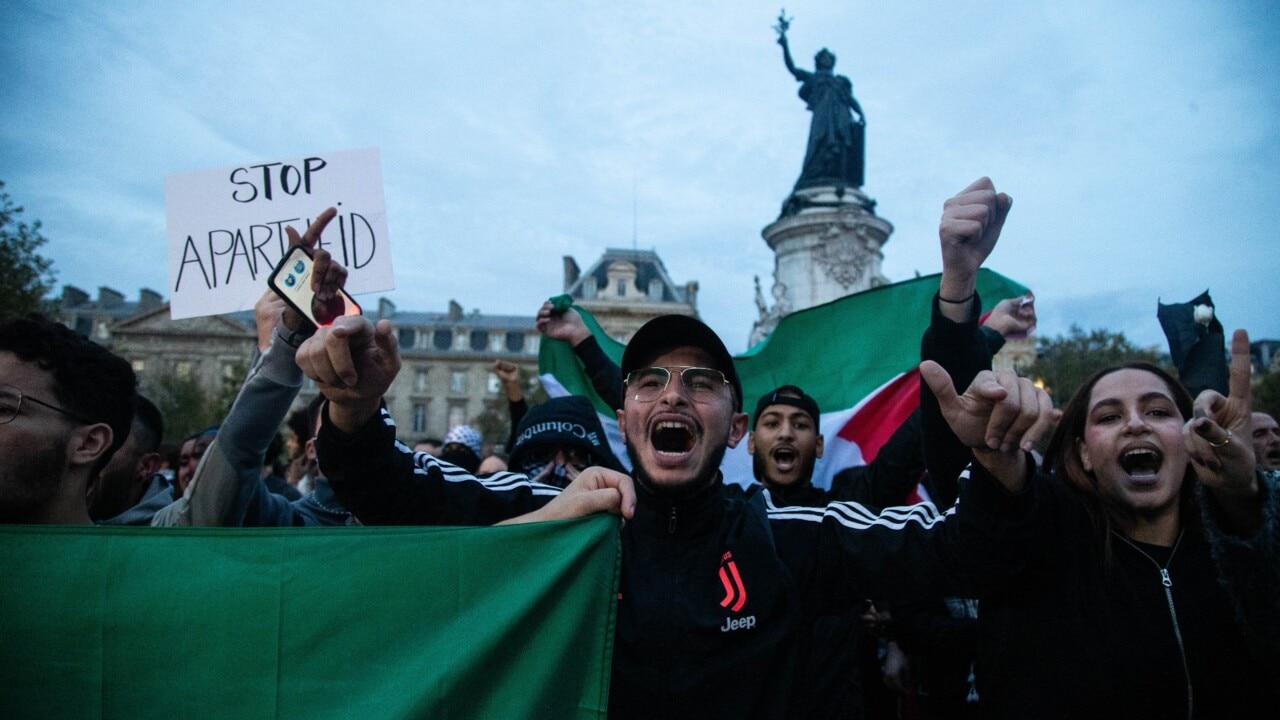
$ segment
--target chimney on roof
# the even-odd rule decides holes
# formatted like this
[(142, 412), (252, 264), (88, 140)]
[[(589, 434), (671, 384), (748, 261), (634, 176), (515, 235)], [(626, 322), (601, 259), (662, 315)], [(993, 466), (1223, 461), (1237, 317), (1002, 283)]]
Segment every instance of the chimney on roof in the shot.
[(109, 287), (101, 286), (99, 290), (98, 304), (101, 309), (111, 309), (116, 308), (122, 305), (125, 299), (123, 294)]
[(89, 295), (82, 290), (74, 286), (64, 284), (61, 299), (61, 305), (65, 308), (73, 308), (84, 304), (89, 301)]
[(450, 322), (458, 322), (463, 316), (463, 307), (454, 300), (451, 299), (449, 303), (449, 310), (448, 314)]
[(140, 289), (139, 304), (139, 311), (142, 312), (151, 310), (162, 306), (164, 302), (162, 297), (158, 292), (146, 288)]
[(580, 276), (581, 271), (578, 265), (572, 256), (563, 256), (564, 278), (564, 292), (568, 292), (572, 285), (577, 281)]
[(384, 297), (380, 297), (378, 303), (377, 319), (389, 319), (395, 315), (396, 311), (396, 305), (391, 301)]

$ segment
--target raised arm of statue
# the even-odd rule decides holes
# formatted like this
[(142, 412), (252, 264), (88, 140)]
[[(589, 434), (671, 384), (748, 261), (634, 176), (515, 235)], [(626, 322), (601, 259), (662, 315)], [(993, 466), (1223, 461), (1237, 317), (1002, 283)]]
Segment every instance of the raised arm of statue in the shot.
[(789, 29), (790, 19), (785, 17), (785, 8), (780, 13), (778, 19), (778, 25), (773, 26), (778, 35), (778, 44), (782, 46), (784, 63), (789, 72), (799, 81), (803, 82), (809, 75), (809, 73), (796, 67), (789, 50), (789, 44), (785, 33)]

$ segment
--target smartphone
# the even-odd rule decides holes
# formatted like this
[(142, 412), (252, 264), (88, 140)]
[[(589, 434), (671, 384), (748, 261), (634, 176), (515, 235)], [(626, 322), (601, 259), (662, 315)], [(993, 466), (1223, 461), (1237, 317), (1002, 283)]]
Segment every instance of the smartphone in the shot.
[(328, 326), (338, 317), (346, 315), (359, 315), (362, 311), (361, 307), (346, 291), (339, 290), (338, 294), (326, 303), (319, 302), (315, 297), (312, 285), (313, 257), (309, 250), (301, 246), (292, 246), (268, 278), (268, 286), (296, 311), (318, 326)]

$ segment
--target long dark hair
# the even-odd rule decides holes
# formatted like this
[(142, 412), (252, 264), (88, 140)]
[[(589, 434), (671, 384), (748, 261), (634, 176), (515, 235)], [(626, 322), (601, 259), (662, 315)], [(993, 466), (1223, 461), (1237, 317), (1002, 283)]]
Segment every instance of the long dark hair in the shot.
[[(1076, 444), (1083, 439), (1093, 389), (1100, 379), (1114, 372), (1129, 369), (1145, 371), (1155, 375), (1165, 383), (1184, 421), (1191, 418), (1193, 411), (1193, 400), (1181, 383), (1160, 367), (1146, 362), (1133, 362), (1101, 369), (1088, 377), (1067, 403), (1046, 451), (1044, 467), (1075, 492), (1088, 510), (1099, 546), (1107, 563), (1111, 560), (1111, 535), (1126, 524), (1132, 513), (1117, 505), (1099, 490), (1097, 477), (1084, 469)], [(1179, 512), (1184, 527), (1197, 521), (1199, 513), (1195, 512), (1194, 474), (1188, 462), (1179, 491)]]

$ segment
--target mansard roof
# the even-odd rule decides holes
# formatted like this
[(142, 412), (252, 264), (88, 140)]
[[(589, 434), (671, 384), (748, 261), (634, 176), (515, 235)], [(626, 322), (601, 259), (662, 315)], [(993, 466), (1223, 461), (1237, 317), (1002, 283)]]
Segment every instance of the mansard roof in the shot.
[(677, 303), (689, 303), (687, 288), (676, 284), (670, 277), (662, 261), (655, 251), (611, 248), (585, 272), (570, 284), (565, 292), (578, 300), (589, 299), (584, 292), (584, 284), (588, 278), (594, 278), (597, 288), (603, 288), (608, 282), (608, 269), (616, 262), (628, 263), (634, 266), (636, 274), (635, 286), (643, 292), (648, 292), (652, 280), (657, 279), (661, 281), (662, 292), (660, 297), (652, 297), (653, 301)]

